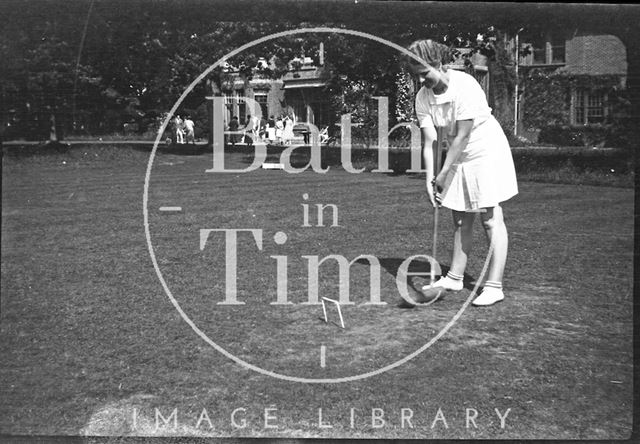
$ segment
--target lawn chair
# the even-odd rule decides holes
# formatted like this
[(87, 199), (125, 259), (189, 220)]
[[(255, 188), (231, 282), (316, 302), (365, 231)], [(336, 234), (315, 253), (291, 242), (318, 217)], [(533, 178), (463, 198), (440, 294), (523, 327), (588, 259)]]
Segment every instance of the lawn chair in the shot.
[(328, 128), (330, 127), (326, 126), (322, 128), (322, 129), (319, 133), (319, 140), (320, 144), (335, 144), (337, 139), (333, 136), (329, 135)]

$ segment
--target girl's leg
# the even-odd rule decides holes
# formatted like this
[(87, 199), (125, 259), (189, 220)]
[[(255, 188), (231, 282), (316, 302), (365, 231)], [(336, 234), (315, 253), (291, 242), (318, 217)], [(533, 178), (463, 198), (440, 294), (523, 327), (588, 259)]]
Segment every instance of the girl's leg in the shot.
[(508, 233), (504, 222), (502, 208), (499, 206), (491, 208), (487, 208), (485, 213), (482, 213), (482, 221), (489, 245), (493, 242), (494, 247), (488, 270), (487, 281), (502, 283), (503, 275), (506, 262), (508, 247)]
[(473, 225), (475, 218), (475, 213), (470, 213), (458, 211), (452, 211), (454, 226), (454, 238), (451, 267), (447, 275), (439, 280), (434, 284), (424, 286), (422, 290), (428, 290), (434, 288), (443, 288), (456, 291), (462, 290), (464, 273), (466, 268), (468, 256), (471, 251), (473, 239)]
[(454, 237), (452, 257), (450, 272), (458, 276), (463, 276), (466, 268), (468, 256), (471, 252), (473, 240), (473, 225), (475, 218), (475, 213), (470, 213), (458, 211), (452, 211), (454, 227)]
[(506, 262), (508, 247), (508, 235), (506, 227), (504, 223), (502, 209), (499, 205), (492, 208), (487, 208), (485, 213), (482, 213), (482, 221), (489, 244), (493, 244), (493, 252), (490, 260), (487, 278), (485, 282), (483, 291), (481, 295), (473, 301), (474, 305), (484, 306), (491, 305), (504, 299), (504, 294), (502, 290), (502, 282), (504, 270)]

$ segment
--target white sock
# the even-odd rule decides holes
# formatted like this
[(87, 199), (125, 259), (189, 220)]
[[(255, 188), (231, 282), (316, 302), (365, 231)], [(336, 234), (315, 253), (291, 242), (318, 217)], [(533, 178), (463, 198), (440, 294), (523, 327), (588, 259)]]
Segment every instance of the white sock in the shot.
[(450, 270), (444, 278), (447, 281), (443, 286), (448, 289), (457, 291), (462, 290), (463, 286), (463, 276), (452, 273)]
[(498, 281), (486, 281), (483, 290), (483, 292), (487, 290), (494, 291), (498, 291), (502, 292), (502, 283)]
[(422, 288), (424, 289), (436, 287), (457, 291), (462, 290), (463, 286), (463, 276), (448, 272), (446, 276), (441, 278), (432, 285), (426, 285)]
[(493, 281), (487, 281), (484, 287), (482, 292), (472, 303), (473, 305), (478, 306), (488, 306), (500, 301), (504, 299), (504, 295), (501, 282)]

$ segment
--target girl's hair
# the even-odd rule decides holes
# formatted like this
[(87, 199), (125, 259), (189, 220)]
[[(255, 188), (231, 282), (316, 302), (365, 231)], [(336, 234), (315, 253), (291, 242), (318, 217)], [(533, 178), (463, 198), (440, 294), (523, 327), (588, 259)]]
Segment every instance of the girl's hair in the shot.
[[(448, 46), (434, 41), (430, 39), (426, 39), (422, 40), (418, 40), (409, 45), (407, 49), (425, 61), (430, 65), (445, 65), (451, 61), (451, 52)], [(411, 64), (420, 64), (417, 60), (405, 55), (407, 62)]]

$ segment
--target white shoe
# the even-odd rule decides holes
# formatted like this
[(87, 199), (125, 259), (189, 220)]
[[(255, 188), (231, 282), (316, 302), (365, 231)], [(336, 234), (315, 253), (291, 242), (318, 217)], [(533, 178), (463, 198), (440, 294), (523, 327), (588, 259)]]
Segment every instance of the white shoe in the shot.
[(484, 289), (482, 293), (472, 302), (473, 305), (478, 306), (489, 306), (494, 304), (504, 299), (504, 294), (502, 289), (494, 288), (489, 288)]
[(442, 289), (452, 291), (459, 291), (463, 289), (463, 280), (455, 280), (448, 278), (450, 277), (445, 276), (436, 281), (435, 283), (423, 286), (422, 289), (424, 291), (435, 289)]

